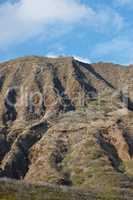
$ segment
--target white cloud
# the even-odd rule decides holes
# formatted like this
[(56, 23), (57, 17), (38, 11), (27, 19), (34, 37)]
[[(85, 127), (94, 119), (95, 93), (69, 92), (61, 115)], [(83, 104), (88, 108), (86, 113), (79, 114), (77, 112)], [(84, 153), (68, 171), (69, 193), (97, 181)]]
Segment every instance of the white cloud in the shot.
[[(97, 44), (92, 51), (92, 52), (91, 56), (94, 57), (94, 56), (98, 58), (98, 59), (100, 58), (113, 56), (113, 60), (115, 60), (115, 62), (123, 64), (128, 63), (133, 63), (133, 53), (132, 55), (133, 49), (133, 38), (132, 38), (127, 35), (125, 36), (117, 37), (109, 41), (107, 41), (103, 43)], [(120, 61), (122, 62), (119, 62)]]
[[(90, 59), (84, 57), (73, 55), (71, 55), (74, 59), (84, 63), (91, 63)], [(52, 53), (48, 53), (46, 56), (46, 57), (53, 58), (57, 58), (61, 56), (68, 56), (70, 55), (66, 55), (64, 54), (60, 55)]]
[[(120, 30), (123, 25), (123, 18), (116, 12), (110, 9), (103, 9), (95, 10), (88, 6), (83, 4), (76, 0), (20, 0), (15, 3), (8, 2), (0, 5), (0, 28), (1, 26), (0, 35), (0, 48), (22, 42), (28, 39), (36, 36), (40, 37), (46, 34), (48, 36), (53, 34), (49, 31), (49, 27), (59, 24), (70, 25), (79, 24), (81, 21), (81, 24), (85, 24), (88, 26), (92, 26), (103, 30), (107, 28), (104, 28), (109, 26), (116, 30)], [(59, 26), (57, 32), (61, 32)]]
[(91, 63), (91, 60), (87, 58), (79, 56), (73, 56), (75, 59), (81, 62), (86, 63)]
[(46, 56), (46, 57), (51, 58), (58, 58), (59, 56), (59, 55), (51, 53), (48, 53)]
[(81, 4), (74, 0), (31, 0), (21, 0), (21, 4), (19, 10), (19, 17), (23, 20), (27, 20), (31, 22), (32, 21), (40, 23), (47, 23), (55, 21), (74, 22), (86, 17), (89, 11), (91, 15), (92, 10), (87, 7), (86, 6)]
[(105, 6), (100, 9), (96, 11), (95, 10), (95, 15), (93, 15), (92, 22), (94, 26), (98, 28), (98, 32), (99, 31), (105, 32), (114, 30), (117, 31), (121, 30), (121, 28), (122, 28), (124, 24), (124, 20), (122, 16), (118, 13), (112, 9), (106, 6)]
[[(131, 0), (117, 0), (117, 2), (122, 5), (129, 5), (129, 4), (133, 5), (133, 1)], [(116, 1), (116, 0), (115, 0), (115, 1)]]
[(129, 48), (130, 50), (131, 46), (133, 49), (133, 44), (131, 42), (128, 38), (116, 38), (112, 40), (107, 42), (96, 45), (95, 52), (96, 54), (107, 55), (113, 52), (115, 53), (120, 52), (122, 52)]

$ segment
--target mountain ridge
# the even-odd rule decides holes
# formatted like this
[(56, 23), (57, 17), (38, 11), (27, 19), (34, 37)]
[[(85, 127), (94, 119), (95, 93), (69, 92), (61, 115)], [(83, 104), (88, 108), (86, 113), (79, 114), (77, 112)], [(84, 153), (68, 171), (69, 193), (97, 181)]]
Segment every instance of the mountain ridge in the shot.
[(0, 167), (0, 177), (4, 177), (21, 180), (22, 179), (29, 183), (36, 184), (40, 182), (46, 182), (51, 184), (62, 185), (79, 188), (83, 190), (97, 190), (103, 199), (117, 199), (121, 199), (123, 195), (127, 195), (127, 199), (132, 199), (133, 154), (133, 78), (133, 68), (130, 66), (126, 68), (119, 65), (114, 65), (110, 63), (104, 63), (88, 64), (80, 62), (71, 57), (47, 58), (30, 56), (0, 64)]

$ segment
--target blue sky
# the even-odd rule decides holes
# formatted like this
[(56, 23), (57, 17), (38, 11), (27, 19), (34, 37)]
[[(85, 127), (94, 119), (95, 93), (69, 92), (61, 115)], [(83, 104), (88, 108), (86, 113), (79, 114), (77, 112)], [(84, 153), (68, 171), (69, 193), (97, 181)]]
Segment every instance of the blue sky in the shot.
[(86, 62), (99, 62), (97, 61), (111, 62), (123, 64), (133, 64), (133, 0), (59, 0), (0, 0), (0, 61), (7, 60), (21, 56), (30, 55), (52, 56), (65, 55), (69, 55), (74, 56)]

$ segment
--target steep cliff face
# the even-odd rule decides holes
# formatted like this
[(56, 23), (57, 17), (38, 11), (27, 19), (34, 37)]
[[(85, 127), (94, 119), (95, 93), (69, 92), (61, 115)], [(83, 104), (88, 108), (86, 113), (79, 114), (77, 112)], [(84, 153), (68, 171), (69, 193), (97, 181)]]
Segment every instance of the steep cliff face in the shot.
[(33, 183), (46, 182), (54, 184), (70, 186), (88, 190), (96, 189), (103, 195), (121, 195), (121, 189), (124, 193), (128, 193), (129, 197), (133, 195), (131, 191), (132, 185), (133, 167), (133, 112), (133, 82), (132, 78), (133, 74), (133, 66), (127, 67), (107, 63), (85, 64), (73, 59), (72, 57), (63, 57), (54, 59), (39, 57), (27, 57), (0, 64), (0, 169), (0, 176), (16, 179), (24, 179), (25, 181)]

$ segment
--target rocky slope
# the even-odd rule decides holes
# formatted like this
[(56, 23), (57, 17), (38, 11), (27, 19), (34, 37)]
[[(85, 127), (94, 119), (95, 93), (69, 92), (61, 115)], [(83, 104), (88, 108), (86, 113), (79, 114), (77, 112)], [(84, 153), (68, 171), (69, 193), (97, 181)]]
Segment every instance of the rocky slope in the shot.
[(35, 184), (42, 182), (59, 185), (63, 185), (87, 191), (93, 191), (101, 196), (98, 198), (109, 199), (132, 199), (133, 195), (132, 189), (133, 173), (133, 110), (133, 66), (126, 67), (109, 63), (86, 64), (78, 61), (71, 57), (61, 57), (56, 59), (40, 57), (27, 57), (0, 64), (0, 178), (4, 177), (22, 180)]

